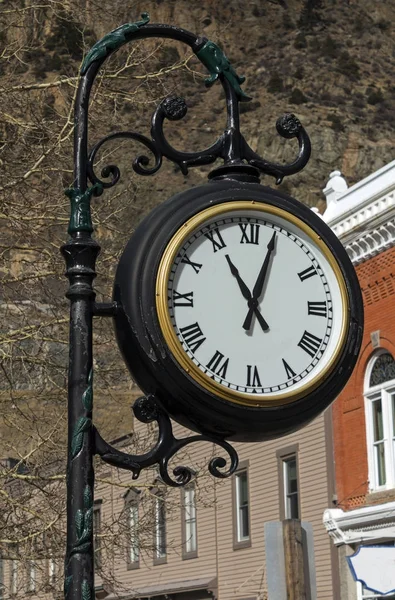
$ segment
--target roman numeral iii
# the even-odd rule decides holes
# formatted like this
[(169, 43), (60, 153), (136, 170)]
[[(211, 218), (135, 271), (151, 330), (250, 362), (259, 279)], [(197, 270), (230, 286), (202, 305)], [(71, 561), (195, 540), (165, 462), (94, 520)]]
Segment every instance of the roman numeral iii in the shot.
[(210, 240), (212, 243), (214, 252), (216, 252), (221, 249), (225, 247), (226, 247), (226, 245), (218, 229), (219, 228), (214, 228), (214, 229), (204, 234), (206, 238)]
[(203, 334), (197, 322), (190, 325), (179, 329), (182, 335), (185, 342), (191, 351), (195, 353), (196, 351), (206, 339)]
[(305, 331), (298, 345), (301, 348), (312, 357), (314, 357), (318, 350), (321, 344), (322, 339), (306, 331)]
[(316, 302), (312, 302), (308, 301), (308, 315), (313, 315), (318, 316), (327, 317), (327, 305), (325, 301)]
[(206, 368), (211, 370), (213, 372), (218, 376), (222, 378), (226, 378), (227, 367), (228, 369), (229, 358), (225, 358), (223, 354), (217, 351), (206, 366)]
[(255, 244), (259, 244), (259, 228), (260, 228), (259, 224), (245, 223), (239, 223), (239, 226), (242, 232), (242, 236), (240, 242), (240, 243)]
[(252, 365), (247, 365), (247, 387), (262, 387), (258, 371), (256, 366), (253, 367)]
[(176, 307), (193, 307), (193, 292), (189, 292), (184, 294), (182, 294), (174, 290), (173, 293), (173, 306)]

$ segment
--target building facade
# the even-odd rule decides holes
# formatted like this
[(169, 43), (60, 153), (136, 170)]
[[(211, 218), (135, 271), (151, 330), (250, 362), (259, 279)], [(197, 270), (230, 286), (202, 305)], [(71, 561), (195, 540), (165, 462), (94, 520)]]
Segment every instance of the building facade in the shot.
[[(331, 446), (331, 414), (329, 410), (300, 431), (279, 439), (262, 443), (236, 444), (240, 462), (237, 472), (230, 480), (213, 480), (207, 473), (207, 465), (218, 449), (207, 443), (193, 444), (193, 450), (178, 457), (172, 468), (180, 464), (192, 466), (197, 474), (196, 480), (183, 489), (165, 488), (154, 469), (143, 473), (140, 480), (132, 480), (132, 474), (103, 464), (97, 468), (94, 514), (96, 585), (96, 599), (207, 600), (264, 600), (268, 599), (265, 539), (265, 523), (288, 518), (299, 518), (311, 524), (313, 530), (314, 576), (318, 599), (333, 600), (336, 596), (336, 563), (331, 542), (322, 524), (322, 514), (333, 495), (333, 450)], [(2, 598), (56, 599), (62, 597), (61, 584), (62, 563), (51, 557), (50, 547), (44, 544), (42, 557), (22, 562), (19, 558), (2, 561)], [(131, 452), (130, 437), (117, 442)], [(137, 438), (147, 429), (146, 425), (136, 423)], [(180, 437), (188, 433), (175, 424), (175, 436)]]
[[(372, 591), (353, 579), (345, 557), (352, 554), (362, 545), (395, 545), (395, 304), (395, 162), (392, 162), (350, 188), (338, 170), (332, 173), (324, 191), (327, 201), (327, 208), (323, 216), (346, 248), (355, 266), (363, 295), (365, 315), (365, 331), (359, 359), (350, 381), (333, 405), (334, 452), (336, 468), (336, 495), (332, 504), (324, 514), (324, 523), (338, 553), (341, 587), (340, 600), (375, 599), (385, 597)], [(395, 593), (384, 598), (395, 598)]]

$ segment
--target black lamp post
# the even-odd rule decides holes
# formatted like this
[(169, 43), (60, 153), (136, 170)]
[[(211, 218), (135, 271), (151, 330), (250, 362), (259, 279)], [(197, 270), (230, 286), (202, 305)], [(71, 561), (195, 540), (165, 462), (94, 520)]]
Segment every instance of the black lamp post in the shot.
[[(66, 275), (70, 284), (67, 295), (70, 301), (70, 352), (69, 373), (67, 498), (67, 550), (65, 564), (65, 597), (69, 600), (94, 600), (93, 521), (93, 496), (94, 482), (93, 455), (98, 454), (108, 463), (131, 471), (136, 479), (141, 470), (157, 463), (164, 483), (173, 486), (183, 485), (190, 480), (192, 473), (187, 467), (176, 467), (171, 478), (168, 472), (168, 461), (181, 447), (198, 440), (211, 441), (221, 446), (229, 454), (230, 464), (225, 472), (226, 462), (223, 458), (213, 459), (209, 466), (210, 473), (217, 477), (229, 477), (237, 467), (237, 453), (220, 435), (202, 434), (179, 440), (173, 436), (171, 423), (166, 410), (154, 395), (140, 398), (134, 405), (135, 416), (143, 422), (157, 421), (159, 428), (158, 442), (151, 451), (141, 456), (132, 456), (111, 447), (100, 435), (92, 422), (93, 390), (92, 345), (92, 316), (115, 316), (118, 308), (116, 301), (97, 305), (92, 284), (95, 277), (95, 263), (101, 247), (91, 236), (93, 229), (90, 211), (90, 201), (118, 182), (120, 175), (119, 169), (114, 165), (104, 168), (99, 179), (94, 170), (95, 155), (104, 143), (115, 138), (129, 138), (139, 141), (153, 154), (154, 163), (151, 167), (147, 156), (138, 156), (133, 165), (135, 173), (150, 176), (158, 171), (164, 157), (178, 165), (183, 173), (187, 173), (189, 167), (213, 163), (218, 158), (223, 158), (223, 164), (208, 175), (211, 180), (259, 183), (259, 171), (274, 176), (278, 184), (286, 176), (300, 171), (306, 164), (310, 155), (310, 143), (306, 132), (294, 115), (284, 115), (277, 123), (277, 131), (283, 138), (298, 138), (299, 154), (295, 161), (288, 165), (273, 164), (264, 160), (250, 148), (240, 131), (239, 120), (239, 103), (249, 100), (241, 88), (244, 79), (238, 76), (219, 46), (180, 28), (159, 24), (149, 24), (149, 16), (144, 12), (141, 21), (124, 25), (113, 31), (95, 44), (86, 57), (81, 70), (81, 78), (75, 105), (75, 150), (74, 184), (66, 192), (71, 202), (71, 216), (68, 231), (70, 240), (61, 248), (67, 267)], [(212, 85), (217, 79), (222, 84), (226, 98), (227, 124), (225, 131), (212, 146), (199, 152), (179, 152), (166, 141), (163, 129), (164, 119), (179, 120), (186, 115), (187, 109), (184, 99), (171, 97), (163, 100), (152, 117), (151, 138), (132, 132), (113, 133), (96, 144), (92, 151), (88, 153), (88, 113), (90, 93), (96, 76), (104, 61), (122, 45), (132, 41), (152, 37), (168, 38), (184, 42), (190, 47), (210, 73), (205, 85)]]

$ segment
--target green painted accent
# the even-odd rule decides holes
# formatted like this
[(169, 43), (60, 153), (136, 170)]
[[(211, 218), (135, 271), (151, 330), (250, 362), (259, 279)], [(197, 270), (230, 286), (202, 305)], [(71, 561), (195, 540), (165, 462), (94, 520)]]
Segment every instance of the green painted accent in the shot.
[(83, 495), (84, 503), (84, 510), (77, 510), (75, 516), (76, 542), (70, 553), (70, 556), (79, 553), (85, 553), (89, 551), (91, 547), (91, 538), (93, 530), (93, 496), (90, 488), (87, 484), (84, 489)]
[(136, 31), (141, 27), (149, 23), (150, 18), (148, 13), (145, 12), (141, 14), (142, 21), (131, 23), (127, 23), (117, 28), (106, 35), (102, 39), (95, 43), (86, 56), (83, 62), (81, 69), (80, 74), (84, 75), (91, 64), (96, 60), (107, 57), (110, 52), (117, 49), (125, 43), (128, 35)]
[(65, 577), (64, 582), (64, 596), (66, 597), (68, 593), (70, 586), (72, 582), (73, 577), (72, 575), (70, 576)]
[(85, 392), (83, 393), (82, 398), (82, 402), (87, 412), (91, 412), (93, 407), (93, 369), (91, 369), (91, 370), (88, 377), (88, 386)]
[(103, 187), (101, 184), (96, 184), (88, 189), (84, 192), (77, 188), (69, 188), (65, 190), (65, 194), (70, 198), (71, 204), (71, 208), (70, 221), (68, 229), (68, 234), (76, 233), (82, 231), (93, 232), (90, 209), (90, 202), (92, 195), (98, 191), (102, 193)]
[(81, 417), (78, 421), (75, 427), (72, 440), (71, 447), (71, 459), (75, 458), (75, 457), (80, 451), (83, 445), (84, 433), (89, 430), (92, 424), (92, 420), (86, 417)]
[(252, 99), (244, 93), (240, 86), (245, 81), (245, 77), (238, 76), (228, 59), (221, 49), (213, 42), (207, 41), (205, 45), (195, 54), (203, 64), (210, 71), (210, 77), (204, 81), (208, 87), (209, 86), (213, 85), (218, 78), (220, 74), (224, 75), (234, 89), (240, 101), (247, 101)]
[(84, 500), (84, 505), (85, 509), (87, 509), (92, 508), (93, 504), (93, 500), (91, 488), (87, 485), (84, 490), (83, 496)]
[(92, 590), (88, 582), (89, 581), (84, 580), (83, 579), (81, 592), (82, 600), (92, 600)]

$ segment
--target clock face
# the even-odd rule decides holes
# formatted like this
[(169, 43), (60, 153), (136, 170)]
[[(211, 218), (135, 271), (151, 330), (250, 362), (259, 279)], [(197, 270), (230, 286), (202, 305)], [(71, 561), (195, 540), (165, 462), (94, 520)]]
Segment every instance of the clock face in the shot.
[(204, 388), (229, 401), (252, 406), (279, 405), (294, 401), (316, 387), (335, 365), (343, 345), (348, 324), (348, 308), (346, 288), (341, 272), (328, 248), (314, 231), (302, 221), (283, 210), (270, 205), (248, 201), (233, 201), (208, 208), (186, 222), (169, 243), (164, 253), (158, 270), (156, 292), (158, 318), (166, 343), (179, 366)]

